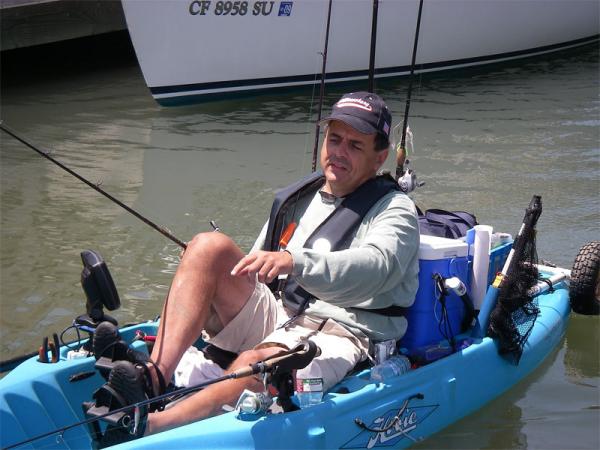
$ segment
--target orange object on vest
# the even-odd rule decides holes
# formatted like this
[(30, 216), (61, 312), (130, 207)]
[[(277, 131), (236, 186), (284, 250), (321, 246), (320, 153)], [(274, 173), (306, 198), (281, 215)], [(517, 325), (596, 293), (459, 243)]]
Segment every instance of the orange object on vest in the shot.
[(297, 226), (296, 222), (292, 222), (288, 224), (281, 236), (279, 243), (280, 249), (285, 249), (289, 243)]

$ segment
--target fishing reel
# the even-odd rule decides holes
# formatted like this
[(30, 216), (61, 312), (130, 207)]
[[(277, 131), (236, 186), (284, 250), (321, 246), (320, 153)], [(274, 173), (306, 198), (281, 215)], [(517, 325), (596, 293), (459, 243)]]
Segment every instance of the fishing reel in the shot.
[[(425, 182), (418, 182), (416, 173), (413, 169), (409, 168), (410, 161), (407, 157), (407, 151), (401, 144), (396, 147), (397, 156), (396, 154), (396, 161), (397, 165), (395, 178), (401, 191), (405, 193), (409, 193), (413, 191), (418, 187), (424, 186)], [(409, 132), (411, 147), (412, 145), (412, 133)]]
[[(397, 180), (400, 190), (405, 193), (409, 193), (413, 191), (418, 187), (422, 186), (426, 183), (422, 182), (418, 182), (416, 174), (413, 169), (407, 168), (404, 172), (402, 176)], [(407, 160), (406, 164), (407, 166), (408, 162)]]
[(81, 274), (81, 284), (86, 296), (86, 313), (77, 317), (74, 322), (74, 326), (88, 332), (93, 333), (99, 323), (106, 320), (118, 326), (117, 320), (103, 312), (103, 306), (112, 311), (120, 308), (120, 299), (115, 285), (111, 275), (103, 259), (98, 253), (91, 250), (84, 250), (81, 254), (82, 262), (84, 267)]

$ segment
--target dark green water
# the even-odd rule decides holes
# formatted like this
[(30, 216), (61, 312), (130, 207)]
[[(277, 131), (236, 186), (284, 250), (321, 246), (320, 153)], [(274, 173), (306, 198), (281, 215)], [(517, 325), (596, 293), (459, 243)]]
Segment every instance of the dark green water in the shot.
[[(111, 50), (94, 48), (90, 54), (62, 50), (3, 57), (1, 118), (75, 170), (155, 222), (170, 229), (179, 239), (188, 240), (197, 232), (210, 230), (211, 219), (248, 250), (264, 221), (274, 190), (310, 172), (316, 103), (312, 89), (170, 109), (160, 108), (152, 99), (127, 45), (118, 40)], [(600, 238), (600, 122), (598, 46), (581, 50), (463, 73), (419, 77), (415, 84), (410, 124), (415, 136), (415, 152), (409, 155), (421, 181), (427, 183), (412, 196), (422, 208), (438, 207), (473, 211), (481, 222), (515, 235), (532, 194), (542, 195), (545, 208), (537, 228), (539, 257), (569, 269), (581, 244)], [(82, 249), (95, 249), (103, 255), (121, 293), (122, 307), (113, 314), (122, 323), (146, 319), (158, 314), (178, 260), (179, 247), (24, 146), (2, 134), (0, 158), (1, 191), (0, 268), (0, 356), (2, 360), (38, 349), (42, 337), (62, 330), (86, 309), (79, 281)], [(532, 376), (478, 412), (418, 446), (430, 448), (598, 448), (600, 415), (599, 319), (573, 314), (563, 346)], [(388, 80), (377, 85), (399, 122), (404, 109), (406, 80)], [(343, 91), (330, 87), (325, 103), (329, 106)]]

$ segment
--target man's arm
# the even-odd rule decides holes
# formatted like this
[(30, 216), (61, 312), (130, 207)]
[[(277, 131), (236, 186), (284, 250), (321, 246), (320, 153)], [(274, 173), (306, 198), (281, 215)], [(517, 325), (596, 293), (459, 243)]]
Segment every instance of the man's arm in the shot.
[(319, 299), (341, 307), (372, 307), (371, 300), (375, 295), (388, 291), (396, 286), (405, 274), (410, 264), (414, 264), (418, 252), (419, 240), (418, 224), (414, 205), (408, 197), (401, 195), (395, 195), (384, 210), (373, 218), (364, 236), (359, 236), (360, 244), (349, 249), (335, 252), (320, 252), (310, 249), (290, 249), (294, 262), (293, 274), (300, 285)]

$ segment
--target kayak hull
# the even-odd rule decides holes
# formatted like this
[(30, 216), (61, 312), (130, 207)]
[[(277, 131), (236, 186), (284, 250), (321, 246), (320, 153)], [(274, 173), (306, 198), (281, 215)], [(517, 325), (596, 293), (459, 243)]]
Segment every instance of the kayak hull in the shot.
[[(567, 284), (563, 281), (551, 292), (545, 292), (536, 297), (540, 312), (517, 366), (498, 355), (496, 342), (489, 338), (478, 339), (465, 349), (437, 361), (381, 383), (370, 382), (368, 370), (348, 376), (326, 394), (322, 403), (306, 409), (288, 413), (241, 417), (232, 412), (122, 444), (120, 448), (287, 448), (293, 443), (294, 448), (369, 448), (386, 447), (403, 448), (422, 440), (475, 411), (519, 382), (541, 364), (559, 345), (566, 331), (570, 310)], [(2, 426), (0, 445), (4, 447), (74, 424), (85, 419), (81, 406), (104, 381), (94, 369), (94, 358), (66, 360), (66, 349), (62, 350), (60, 362), (53, 364), (43, 364), (31, 357), (0, 381), (0, 422)], [(31, 442), (27, 448), (92, 448), (92, 441), (86, 424)], [(158, 323), (146, 323), (121, 330), (125, 339), (132, 339), (136, 329), (153, 334)], [(68, 381), (74, 376), (84, 379), (77, 381)], [(364, 429), (358, 422), (374, 431)]]

